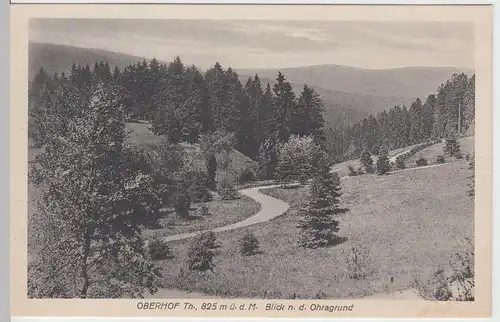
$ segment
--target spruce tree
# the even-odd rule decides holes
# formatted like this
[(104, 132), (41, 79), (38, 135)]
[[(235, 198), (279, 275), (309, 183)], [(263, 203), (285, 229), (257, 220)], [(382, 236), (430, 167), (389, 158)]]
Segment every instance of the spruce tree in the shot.
[(288, 154), (280, 153), (275, 176), (277, 181), (281, 183), (283, 187), (285, 187), (292, 182), (297, 178), (293, 164), (292, 157)]
[(389, 161), (388, 154), (387, 150), (384, 149), (379, 155), (379, 157), (377, 161), (377, 172), (379, 175), (383, 175), (388, 173), (390, 170), (390, 165)]
[(371, 154), (369, 150), (368, 149), (364, 149), (362, 153), (360, 159), (360, 161), (362, 164), (366, 173), (373, 173), (374, 171), (373, 163), (373, 159), (371, 158)]
[(274, 94), (272, 118), (274, 123), (272, 129), (271, 129), (276, 136), (279, 142), (286, 142), (288, 139), (290, 134), (291, 120), (291, 114), (295, 107), (295, 95), (289, 82), (287, 82), (283, 74), (280, 71), (276, 79), (277, 83), (275, 83), (273, 88)]
[(297, 134), (303, 136), (308, 135), (312, 135), (317, 143), (322, 142), (324, 138), (323, 129), (325, 123), (322, 112), (323, 103), (315, 90), (306, 85), (304, 86), (294, 110), (291, 116), (291, 127), (290, 132), (293, 134)]
[(194, 239), (188, 250), (187, 259), (188, 268), (191, 270), (203, 271), (202, 272), (209, 270), (213, 272), (215, 265), (213, 261), (215, 257), (219, 252), (220, 245), (217, 242), (215, 234), (211, 231), (201, 234)]
[(261, 253), (260, 246), (259, 242), (255, 235), (250, 232), (248, 232), (244, 235), (243, 235), (239, 242), (240, 244), (240, 254), (248, 256), (255, 255), (259, 253)]
[(329, 246), (334, 244), (338, 239), (337, 233), (339, 232), (339, 222), (336, 217), (346, 213), (348, 209), (339, 207), (341, 194), (340, 179), (338, 173), (330, 171), (330, 163), (324, 157), (319, 166), (318, 171), (312, 181), (310, 188), (310, 197), (307, 203), (301, 208), (299, 213), (301, 218), (298, 227), (301, 230), (299, 240), (299, 245), (303, 247), (314, 248)]
[(456, 137), (457, 136), (451, 135), (445, 141), (445, 143), (443, 149), (446, 156), (456, 156), (460, 154), (460, 144)]

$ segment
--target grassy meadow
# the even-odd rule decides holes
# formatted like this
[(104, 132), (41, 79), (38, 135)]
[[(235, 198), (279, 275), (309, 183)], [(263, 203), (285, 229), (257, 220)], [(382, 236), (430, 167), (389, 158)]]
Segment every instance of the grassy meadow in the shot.
[[(164, 287), (195, 291), (228, 297), (259, 297), (284, 298), (297, 297), (358, 298), (377, 293), (407, 289), (413, 278), (427, 276), (442, 266), (446, 266), (453, 252), (460, 249), (463, 238), (473, 234), (473, 200), (466, 195), (469, 171), (465, 160), (456, 160), (451, 163), (435, 168), (428, 168), (382, 176), (366, 175), (342, 179), (343, 203), (350, 211), (341, 218), (340, 236), (345, 237), (346, 241), (339, 245), (323, 249), (304, 249), (297, 246), (298, 222), (297, 209), (308, 196), (307, 187), (290, 189), (272, 188), (262, 192), (289, 202), (292, 206), (285, 214), (269, 222), (238, 230), (216, 234), (222, 246), (220, 255), (216, 259), (215, 273), (187, 272), (184, 262), (190, 241), (186, 240), (170, 243), (175, 258), (159, 262), (164, 274)], [(258, 238), (263, 253), (247, 257), (239, 254), (238, 240), (247, 229)], [(353, 268), (347, 264), (345, 253), (352, 247), (356, 247), (360, 255), (359, 264), (367, 275), (364, 279), (350, 279), (347, 273)], [(395, 282), (390, 283), (391, 276)]]

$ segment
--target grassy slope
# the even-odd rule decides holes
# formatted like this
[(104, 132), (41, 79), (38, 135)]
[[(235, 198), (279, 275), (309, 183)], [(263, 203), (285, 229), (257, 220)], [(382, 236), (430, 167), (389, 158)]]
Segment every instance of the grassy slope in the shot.
[[(338, 163), (333, 165), (333, 169), (338, 172), (340, 176), (344, 176), (348, 175), (349, 172), (348, 167), (349, 165), (353, 165), (356, 170), (362, 165), (359, 159), (354, 159), (356, 160), (350, 160)], [(413, 145), (411, 146), (405, 147), (392, 150), (388, 153), (389, 158), (394, 156), (409, 149), (417, 145)], [(373, 162), (374, 160), (374, 165), (376, 164), (378, 157), (379, 156), (372, 156)]]
[[(149, 125), (145, 123), (127, 123), (127, 128), (131, 130), (130, 141), (144, 146), (154, 146), (161, 141), (161, 136), (154, 135), (149, 129)], [(255, 167), (256, 163), (243, 154), (236, 150), (233, 150), (230, 155), (232, 161), (227, 173), (228, 177), (231, 179), (235, 179), (242, 170), (248, 167)], [(199, 169), (206, 170), (203, 157), (200, 152), (198, 144), (192, 145), (185, 143), (181, 143), (187, 153), (189, 159), (192, 160), (194, 166)], [(216, 177), (221, 178), (226, 174), (219, 170)]]
[[(328, 249), (306, 250), (296, 246), (298, 230), (297, 226), (296, 206), (307, 197), (307, 189), (274, 189), (268, 193), (290, 202), (292, 206), (288, 213), (270, 222), (248, 228), (260, 241), (264, 254), (245, 258), (238, 253), (237, 242), (243, 231), (232, 231), (217, 235), (222, 244), (222, 254), (216, 258), (217, 267), (215, 275), (190, 273), (185, 276), (180, 274), (189, 243), (185, 241), (174, 243), (172, 249), (177, 258), (163, 263), (165, 287), (178, 288), (213, 293), (216, 288), (221, 295), (236, 297), (261, 297), (266, 292), (273, 297), (287, 298), (296, 292), (302, 292), (296, 295), (312, 297), (319, 292), (324, 292), (328, 297), (337, 298), (359, 297), (386, 291), (390, 277), (394, 277), (393, 290), (407, 288), (411, 278), (429, 274), (437, 269), (439, 265), (447, 265), (451, 254), (459, 246), (463, 236), (470, 236), (473, 231), (473, 201), (466, 195), (469, 172), (465, 161), (458, 161), (436, 168), (429, 168), (384, 176), (368, 175), (347, 178), (342, 181), (344, 195), (343, 200), (350, 211), (342, 221), (340, 234), (349, 239), (345, 243)], [(352, 280), (345, 278), (346, 265), (342, 254), (352, 244), (368, 254), (363, 258), (372, 273), (366, 280)], [(451, 187), (446, 189), (438, 189), (438, 187)]]
[[(411, 157), (407, 159), (405, 163), (407, 167), (416, 167), (416, 162), (420, 157), (420, 155), (427, 160), (428, 164), (435, 164), (438, 155), (444, 155), (443, 150), (443, 144), (437, 144), (426, 148), (418, 152)], [(474, 137), (467, 137), (459, 140), (462, 153), (464, 157), (468, 154), (472, 154), (474, 150)], [(445, 157), (447, 162), (452, 160), (448, 157)]]

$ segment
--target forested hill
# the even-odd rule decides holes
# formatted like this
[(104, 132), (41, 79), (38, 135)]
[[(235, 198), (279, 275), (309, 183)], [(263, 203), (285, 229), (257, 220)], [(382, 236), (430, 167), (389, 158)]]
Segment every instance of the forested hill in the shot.
[(389, 69), (365, 69), (339, 65), (316, 65), (302, 67), (278, 69), (257, 69), (253, 70), (239, 69), (238, 72), (243, 75), (252, 75), (257, 74), (263, 79), (273, 79), (279, 70), (286, 75), (288, 80), (292, 83), (306, 83), (313, 87), (336, 90), (336, 91), (391, 98), (411, 98), (424, 97), (435, 91), (440, 84), (451, 78), (453, 74), (466, 73), (469, 77), (475, 72), (471, 69), (448, 67), (409, 67)]
[[(471, 74), (470, 70), (451, 68), (416, 67), (382, 70), (371, 70), (335, 65), (324, 65), (282, 69), (297, 96), (302, 90), (305, 83), (319, 94), (324, 103), (324, 115), (327, 126), (336, 129), (343, 125), (348, 125), (369, 116), (390, 108), (396, 105), (409, 105), (418, 97), (424, 97), (436, 90), (437, 86), (451, 77), (453, 73), (465, 72)], [(135, 64), (145, 58), (98, 49), (89, 49), (77, 47), (52, 44), (35, 43), (31, 42), (29, 49), (29, 71), (31, 80), (42, 66), (47, 74), (52, 75), (57, 72), (70, 72), (73, 63), (84, 66), (88, 65), (93, 66), (95, 62), (106, 61), (112, 70), (116, 65), (120, 70), (131, 64)], [(236, 69), (240, 81), (245, 84), (248, 78), (258, 74), (264, 87), (267, 83), (274, 84), (278, 70), (270, 69), (251, 70), (247, 69)]]

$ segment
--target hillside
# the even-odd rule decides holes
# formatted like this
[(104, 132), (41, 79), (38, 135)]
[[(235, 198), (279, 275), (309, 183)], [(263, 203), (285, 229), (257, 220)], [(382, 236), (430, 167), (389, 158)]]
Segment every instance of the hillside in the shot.
[(29, 79), (32, 79), (42, 66), (49, 75), (59, 72), (65, 71), (66, 72), (70, 70), (73, 63), (83, 65), (87, 64), (91, 66), (97, 61), (107, 61), (111, 67), (117, 66), (121, 69), (130, 64), (144, 59), (140, 57), (98, 49), (89, 49), (63, 45), (48, 44), (31, 42), (29, 44)]
[[(327, 122), (327, 126), (335, 128), (342, 124), (350, 124), (370, 115), (403, 104), (409, 105), (418, 97), (424, 98), (435, 92), (437, 87), (454, 73), (463, 71), (469, 73), (473, 71), (453, 68), (421, 67), (415, 67), (381, 70), (372, 70), (336, 65), (320, 65), (314, 66), (281, 69), (298, 96), (305, 82), (316, 90), (325, 103), (325, 118)], [(69, 71), (73, 63), (93, 65), (97, 61), (106, 60), (112, 67), (117, 66), (122, 69), (128, 64), (136, 62), (144, 58), (100, 49), (89, 49), (63, 45), (36, 43), (30, 41), (29, 52), (29, 76), (31, 80), (42, 65), (49, 74), (64, 71)], [(259, 69), (255, 70), (239, 69), (240, 80), (244, 83), (248, 80), (249, 76), (259, 75), (263, 86), (268, 83), (274, 84), (278, 69)]]
[(258, 69), (252, 70), (240, 69), (238, 73), (246, 75), (252, 75), (257, 74), (263, 78), (269, 78), (274, 79), (279, 70), (284, 74), (290, 82), (302, 84), (305, 82), (312, 86), (328, 89), (334, 89), (342, 92), (355, 93), (385, 97), (426, 97), (429, 93), (433, 93), (440, 84), (450, 78), (453, 73), (459, 73), (464, 72), (470, 74), (474, 72), (469, 69), (462, 69), (450, 67), (407, 67), (403, 68), (375, 70), (336, 65), (318, 65), (302, 67), (279, 69)]

